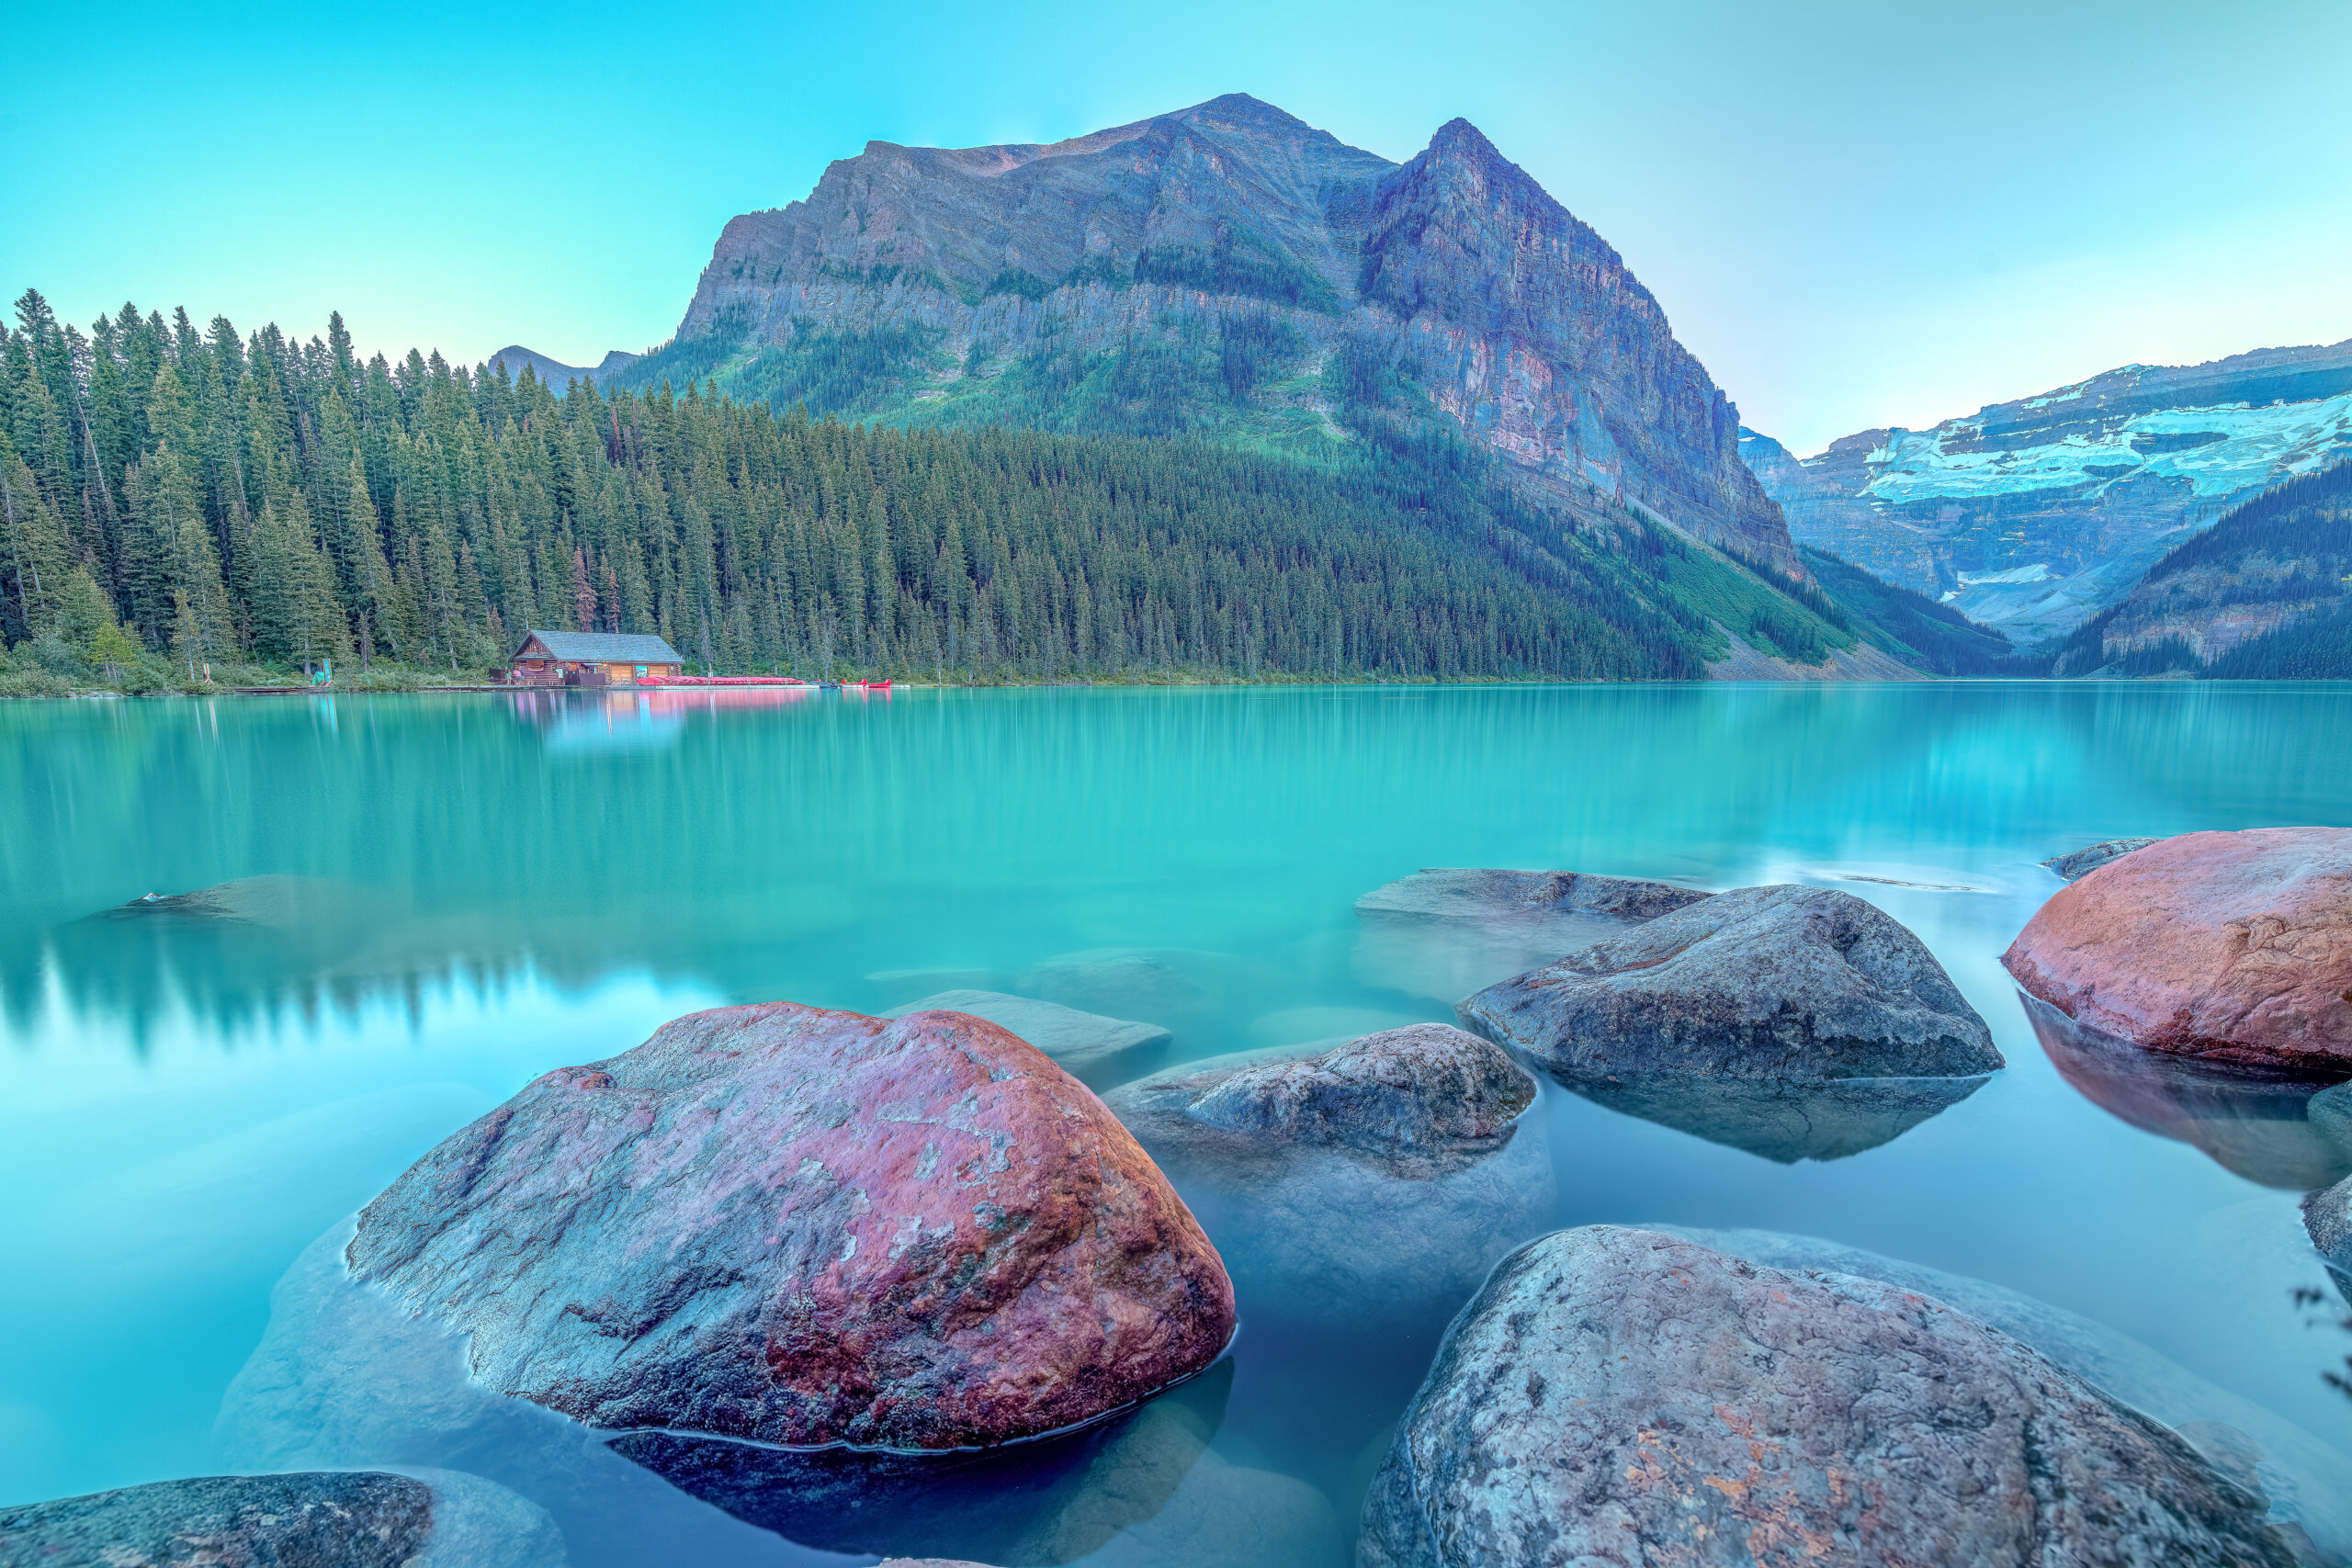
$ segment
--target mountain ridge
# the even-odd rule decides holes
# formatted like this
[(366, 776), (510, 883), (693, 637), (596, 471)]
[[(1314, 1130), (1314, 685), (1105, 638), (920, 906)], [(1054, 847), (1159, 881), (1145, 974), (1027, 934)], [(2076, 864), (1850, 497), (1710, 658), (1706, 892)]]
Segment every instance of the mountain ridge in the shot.
[(1663, 309), (1613, 250), (1464, 118), (1447, 122), (1415, 158), (1396, 165), (1242, 94), (1052, 143), (932, 150), (880, 141), (829, 165), (808, 197), (729, 220), (672, 342), (623, 374), (636, 385), (679, 375), (853, 417), (910, 424), (1019, 423), (1083, 433), (1167, 434), (1182, 429), (1318, 461), (1345, 460), (1352, 443), (1445, 435), (1492, 457), (1529, 495), (1588, 525), (1611, 525), (1629, 509), (1644, 509), (1692, 536), (1804, 573), (1779, 511), (1737, 457), (1737, 411), (1672, 333)]

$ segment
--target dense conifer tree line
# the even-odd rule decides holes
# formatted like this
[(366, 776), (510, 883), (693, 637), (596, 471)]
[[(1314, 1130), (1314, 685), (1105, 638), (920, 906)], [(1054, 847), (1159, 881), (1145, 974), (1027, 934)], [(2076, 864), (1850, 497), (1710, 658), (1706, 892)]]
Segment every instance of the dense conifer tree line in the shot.
[(1602, 548), (1526, 507), (1454, 451), (1386, 456), (1340, 473), (1177, 440), (1079, 437), (1011, 430), (901, 432), (816, 421), (695, 389), (557, 390), (420, 355), (360, 361), (338, 315), (322, 341), (125, 309), (82, 333), (28, 291), (0, 334), (0, 634), (9, 645), (67, 646), (97, 663), (393, 661), (447, 671), (495, 666), (530, 626), (659, 632), (700, 669), (998, 679), (1180, 676), (1260, 678), (1687, 678), (1703, 675), (1707, 621), (1641, 571), (1642, 549)]

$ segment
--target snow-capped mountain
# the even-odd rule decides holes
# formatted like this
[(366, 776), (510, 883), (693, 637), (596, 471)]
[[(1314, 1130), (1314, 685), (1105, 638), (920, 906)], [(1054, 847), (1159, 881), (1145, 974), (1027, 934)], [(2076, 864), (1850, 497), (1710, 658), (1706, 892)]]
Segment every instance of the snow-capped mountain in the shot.
[(1798, 541), (1831, 550), (1899, 584), (1934, 594), (2022, 641), (2068, 630), (2126, 593), (2157, 558), (2262, 488), (2352, 455), (2352, 340), (2329, 346), (2261, 350), (2192, 367), (2127, 367), (2038, 396), (1990, 406), (1925, 431), (1878, 429), (1842, 438), (1817, 457), (1799, 460), (1769, 437), (1743, 430), (1742, 454), (1785, 513)]

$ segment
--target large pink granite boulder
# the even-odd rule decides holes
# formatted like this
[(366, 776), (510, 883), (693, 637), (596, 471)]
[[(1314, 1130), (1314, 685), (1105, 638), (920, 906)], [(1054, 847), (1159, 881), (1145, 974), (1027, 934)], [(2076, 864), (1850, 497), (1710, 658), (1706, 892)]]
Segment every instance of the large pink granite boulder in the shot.
[(997, 1025), (966, 1013), (923, 1011), (896, 1021), (781, 1003), (714, 1010), (673, 1021), (642, 1045), (606, 1061), (552, 1072), (431, 1152), (365, 1210), (346, 1255), (351, 1270), (469, 1339), (470, 1366), (480, 1381), (604, 1428), (660, 1428), (772, 1443), (935, 1450), (998, 1444), (1093, 1420), (1202, 1371), (1221, 1353), (1236, 1325), (1231, 1285), (1218, 1254), (1156, 1167), (1102, 1103), (1046, 1056)]
[(2004, 955), (2005, 965), (2026, 990), (2082, 1023), (2152, 1050), (2218, 1061), (2316, 1070), (2352, 1070), (2352, 829), (2280, 828), (2192, 833), (2161, 840), (2092, 871), (2051, 897)]

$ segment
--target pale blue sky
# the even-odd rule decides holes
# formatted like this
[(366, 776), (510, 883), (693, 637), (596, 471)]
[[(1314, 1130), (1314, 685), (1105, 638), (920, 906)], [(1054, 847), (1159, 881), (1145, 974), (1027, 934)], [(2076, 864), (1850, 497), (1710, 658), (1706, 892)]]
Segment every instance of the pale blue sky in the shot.
[(1463, 114), (1620, 249), (1751, 423), (1806, 452), (1860, 426), (1929, 422), (2132, 362), (2191, 362), (2252, 347), (2352, 338), (2352, 116), (2344, 112), (2352, 4), (1597, 5), (1064, 5), (484, 6), (169, 7), (11, 2), (9, 96), (0, 102), (0, 287), (38, 286), (76, 321), (131, 300), (311, 334), (340, 307), (365, 349), (431, 346), (471, 361), (513, 340), (574, 363), (668, 336), (728, 216), (802, 197), (826, 164), (876, 139), (937, 145), (1051, 140), (1243, 90), (1393, 160), (1411, 156), (1443, 120)]

